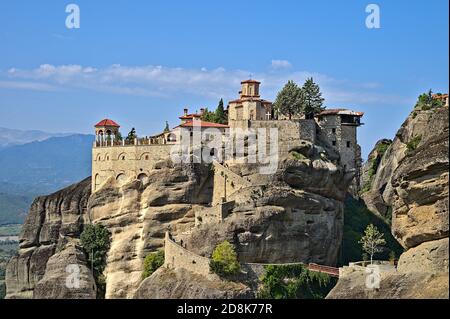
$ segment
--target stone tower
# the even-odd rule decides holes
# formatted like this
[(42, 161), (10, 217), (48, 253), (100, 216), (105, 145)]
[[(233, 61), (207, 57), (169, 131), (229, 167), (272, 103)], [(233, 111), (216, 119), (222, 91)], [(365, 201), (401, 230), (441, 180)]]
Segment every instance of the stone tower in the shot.
[(317, 115), (317, 123), (320, 128), (320, 133), (333, 147), (340, 155), (342, 165), (346, 171), (355, 170), (356, 175), (354, 184), (352, 188), (352, 193), (356, 194), (359, 188), (359, 175), (361, 164), (361, 149), (357, 142), (357, 128), (362, 125), (361, 120), (364, 114), (363, 112), (357, 112), (345, 109), (328, 109)]
[(228, 109), (228, 118), (230, 127), (238, 127), (247, 128), (248, 124), (248, 121), (257, 121), (270, 120), (274, 119), (274, 114), (272, 104), (272, 102), (260, 98), (260, 82), (255, 80), (246, 80), (241, 82), (241, 90), (239, 93), (239, 99), (234, 100), (229, 102)]

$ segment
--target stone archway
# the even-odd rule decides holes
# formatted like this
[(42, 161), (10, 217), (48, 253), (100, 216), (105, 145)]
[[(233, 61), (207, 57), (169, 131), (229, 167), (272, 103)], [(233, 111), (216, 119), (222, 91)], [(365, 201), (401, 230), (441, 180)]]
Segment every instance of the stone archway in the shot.
[(121, 173), (117, 175), (116, 179), (117, 183), (121, 186), (125, 184), (126, 180), (126, 176), (125, 173)]
[(147, 174), (143, 173), (142, 173), (138, 175), (137, 178), (137, 179), (141, 181), (143, 185), (147, 184), (149, 179), (148, 178)]

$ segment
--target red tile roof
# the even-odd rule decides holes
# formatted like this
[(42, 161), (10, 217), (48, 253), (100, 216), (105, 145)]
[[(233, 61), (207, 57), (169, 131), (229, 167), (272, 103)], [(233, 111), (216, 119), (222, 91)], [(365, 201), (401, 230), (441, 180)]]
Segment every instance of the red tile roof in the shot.
[(432, 97), (434, 99), (440, 100), (444, 100), (448, 98), (449, 96), (449, 94), (433, 94)]
[[(200, 121), (195, 121), (195, 125), (197, 126), (204, 127), (223, 128), (227, 128), (230, 126), (216, 123), (203, 121), (199, 120)], [(180, 127), (193, 127), (194, 125), (194, 121), (190, 121), (177, 126)]]
[(121, 126), (112, 120), (108, 119), (103, 119), (103, 120), (96, 124), (95, 127), (111, 126), (114, 127), (119, 127)]

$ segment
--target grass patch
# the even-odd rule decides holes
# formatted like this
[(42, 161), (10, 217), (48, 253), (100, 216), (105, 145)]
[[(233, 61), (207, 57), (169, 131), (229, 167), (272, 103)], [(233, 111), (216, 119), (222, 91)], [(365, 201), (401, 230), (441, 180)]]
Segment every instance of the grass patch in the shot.
[(419, 135), (414, 137), (406, 144), (407, 149), (407, 153), (411, 153), (415, 151), (420, 143), (422, 139), (422, 137), (423, 136)]
[(292, 150), (291, 155), (295, 160), (301, 161), (307, 159), (307, 157), (302, 154), (295, 151), (293, 151)]

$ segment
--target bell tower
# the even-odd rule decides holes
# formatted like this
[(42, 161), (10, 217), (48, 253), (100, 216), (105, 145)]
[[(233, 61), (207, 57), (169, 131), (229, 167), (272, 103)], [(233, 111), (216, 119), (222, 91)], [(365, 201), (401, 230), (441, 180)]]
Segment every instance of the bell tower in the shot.
[(260, 82), (255, 80), (247, 80), (241, 82), (241, 87), (240, 98), (260, 98), (259, 92)]
[(110, 141), (114, 140), (118, 137), (120, 125), (115, 122), (112, 120), (108, 119), (104, 119), (95, 125), (95, 128), (96, 142), (103, 144), (106, 141)]

